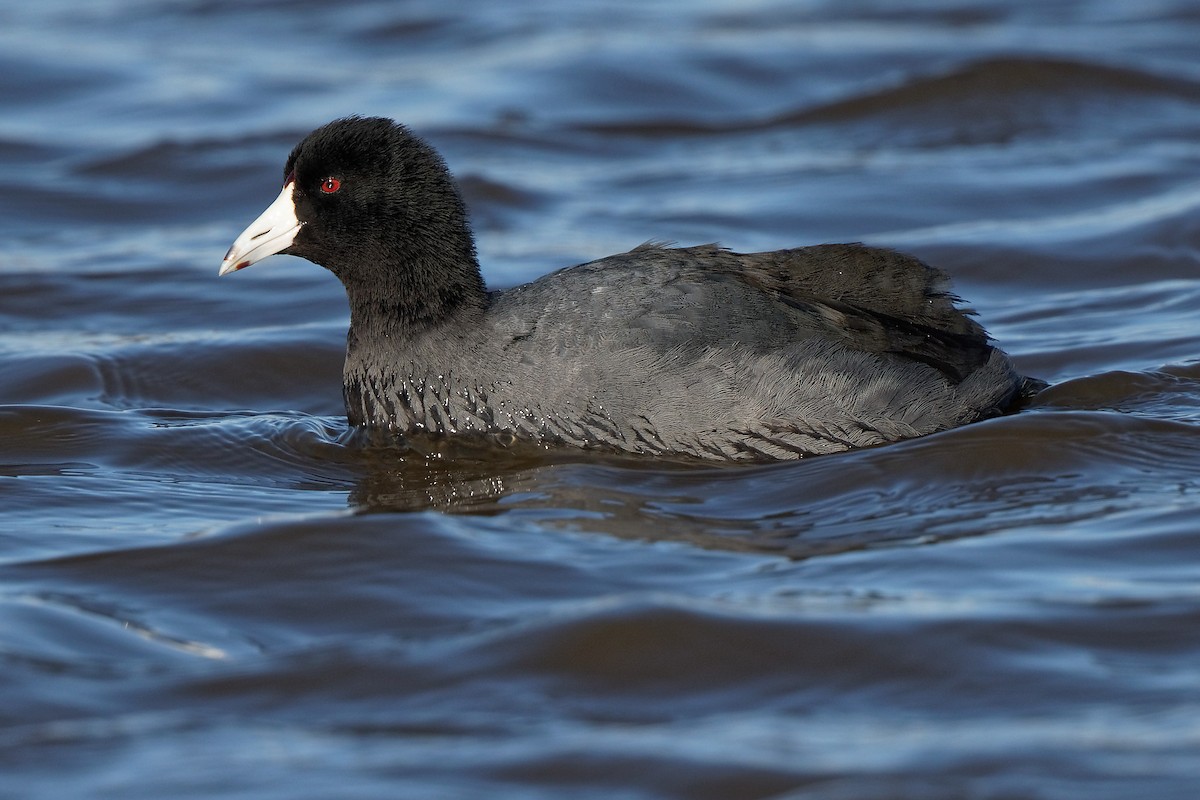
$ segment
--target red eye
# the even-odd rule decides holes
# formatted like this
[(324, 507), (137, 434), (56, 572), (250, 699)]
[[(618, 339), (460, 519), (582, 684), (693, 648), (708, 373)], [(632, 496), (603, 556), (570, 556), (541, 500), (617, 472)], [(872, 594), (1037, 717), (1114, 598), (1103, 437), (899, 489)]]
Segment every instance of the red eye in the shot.
[(340, 189), (341, 183), (339, 179), (332, 177), (328, 177), (322, 181), (320, 188), (323, 193), (331, 194), (336, 192)]

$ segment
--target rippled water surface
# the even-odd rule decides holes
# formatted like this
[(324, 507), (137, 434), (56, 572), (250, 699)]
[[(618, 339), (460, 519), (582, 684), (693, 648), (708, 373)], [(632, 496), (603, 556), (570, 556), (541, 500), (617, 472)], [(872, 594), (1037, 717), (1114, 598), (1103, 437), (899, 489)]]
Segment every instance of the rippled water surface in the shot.
[[(1200, 793), (1200, 19), (1193, 2), (925, 2), (427, 2), (39, 1), (0, 9), (0, 621), (0, 796), (18, 798), (1196, 798)], [(284, 256), (220, 281), (215, 271), (230, 241), (273, 198), (286, 152), (310, 128), (347, 112), (396, 116), (442, 150), (469, 199), (487, 281), (500, 287), (657, 238), (754, 250), (849, 239), (902, 248), (942, 267), (1022, 370), (1055, 382), (1029, 412), (887, 447), (754, 468), (702, 468), (571, 454), (387, 445), (347, 430), (339, 381), (347, 311), (339, 284), (319, 267)]]

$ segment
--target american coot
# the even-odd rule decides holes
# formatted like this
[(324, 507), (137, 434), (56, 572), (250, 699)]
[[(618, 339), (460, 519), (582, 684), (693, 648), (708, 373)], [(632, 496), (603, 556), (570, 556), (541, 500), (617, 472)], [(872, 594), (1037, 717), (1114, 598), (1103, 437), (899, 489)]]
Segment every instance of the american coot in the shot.
[(720, 460), (790, 459), (919, 436), (1004, 413), (1045, 384), (1022, 377), (976, 322), (956, 307), (945, 274), (899, 252), (855, 244), (835, 244), (742, 255), (715, 245), (681, 248), (654, 244), (560, 271), (515, 288), (489, 293), (482, 280), (463, 202), (440, 155), (403, 126), (387, 119), (355, 117), (333, 121), (309, 134), (288, 156), (280, 196), (234, 241), (219, 270), (223, 276), (279, 252), (303, 257), (329, 269), (344, 284), (351, 310), (343, 393), (350, 423), (408, 432), (513, 436), (539, 443)]

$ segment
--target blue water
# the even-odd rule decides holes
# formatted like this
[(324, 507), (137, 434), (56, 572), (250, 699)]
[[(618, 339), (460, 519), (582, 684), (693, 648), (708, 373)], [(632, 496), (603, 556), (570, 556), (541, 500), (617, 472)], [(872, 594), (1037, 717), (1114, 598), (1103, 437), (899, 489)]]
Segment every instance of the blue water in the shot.
[[(0, 635), (0, 796), (18, 798), (998, 798), (1195, 798), (1200, 785), (1200, 49), (1200, 15), (1190, 2), (744, 2), (287, 2), (46, 1), (0, 9)], [(370, 441), (345, 425), (340, 375), (347, 316), (340, 285), (316, 265), (282, 256), (220, 281), (215, 272), (230, 241), (274, 198), (287, 152), (309, 129), (349, 112), (399, 118), (441, 150), (469, 201), (486, 279), (498, 288), (655, 239), (754, 250), (853, 240), (900, 248), (939, 266), (1022, 371), (1055, 382), (1028, 412), (886, 447), (757, 468), (693, 468), (589, 456), (450, 448), (440, 456)]]

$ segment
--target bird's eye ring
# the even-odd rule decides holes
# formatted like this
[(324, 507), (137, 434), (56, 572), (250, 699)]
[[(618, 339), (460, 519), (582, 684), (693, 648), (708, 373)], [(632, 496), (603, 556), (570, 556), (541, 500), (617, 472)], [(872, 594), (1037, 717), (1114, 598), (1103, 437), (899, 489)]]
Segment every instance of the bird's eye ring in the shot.
[(340, 189), (341, 183), (339, 179), (332, 177), (327, 177), (321, 182), (320, 189), (322, 193), (331, 194), (336, 192)]

